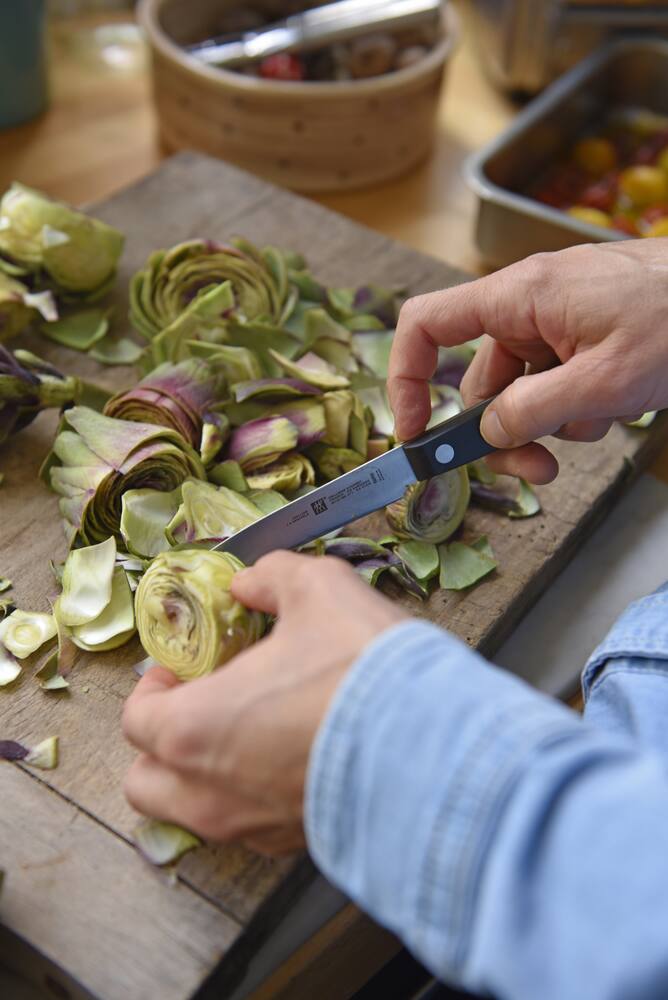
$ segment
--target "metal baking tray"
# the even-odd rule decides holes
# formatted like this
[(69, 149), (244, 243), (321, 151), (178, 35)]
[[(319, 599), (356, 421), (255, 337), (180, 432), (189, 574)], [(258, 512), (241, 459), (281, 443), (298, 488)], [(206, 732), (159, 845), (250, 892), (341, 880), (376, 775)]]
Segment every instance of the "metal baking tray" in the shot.
[(581, 134), (605, 118), (614, 109), (637, 107), (668, 115), (668, 42), (649, 37), (610, 43), (597, 50), (560, 78), (521, 111), (508, 129), (479, 152), (468, 158), (465, 165), (466, 180), (479, 197), (476, 237), (478, 246), (486, 262), (494, 266), (503, 266), (537, 252), (558, 250), (581, 243), (614, 241), (629, 238), (625, 234), (584, 223), (521, 193), (556, 158), (563, 154)]

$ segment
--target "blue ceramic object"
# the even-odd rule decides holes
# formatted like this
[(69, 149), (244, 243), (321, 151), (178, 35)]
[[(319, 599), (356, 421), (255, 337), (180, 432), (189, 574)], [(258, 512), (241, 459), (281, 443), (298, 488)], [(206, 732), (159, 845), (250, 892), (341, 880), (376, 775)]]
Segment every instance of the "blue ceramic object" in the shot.
[(45, 49), (45, 0), (0, 0), (0, 130), (28, 121), (41, 113), (46, 105), (47, 93)]

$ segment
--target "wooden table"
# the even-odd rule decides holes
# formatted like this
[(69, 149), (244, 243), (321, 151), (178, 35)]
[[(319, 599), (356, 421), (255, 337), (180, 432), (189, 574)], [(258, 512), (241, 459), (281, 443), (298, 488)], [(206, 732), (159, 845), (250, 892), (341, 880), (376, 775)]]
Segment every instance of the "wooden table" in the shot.
[[(165, 155), (156, 142), (155, 125), (145, 70), (116, 75), (80, 60), (75, 36), (95, 21), (81, 20), (55, 26), (52, 35), (52, 109), (39, 121), (0, 135), (0, 190), (15, 178), (77, 203), (97, 200), (133, 181), (155, 167)], [(433, 159), (409, 176), (371, 191), (320, 197), (319, 202), (404, 242), (470, 270), (480, 269), (472, 238), (474, 200), (461, 179), (461, 164), (466, 155), (501, 129), (514, 113), (512, 105), (492, 90), (480, 73), (469, 47), (464, 44), (452, 62)], [(76, 923), (95, 913), (102, 948), (106, 939), (104, 898), (122, 898), (127, 887), (115, 877), (131, 847), (119, 841), (113, 848), (119, 857), (106, 857), (107, 837), (61, 797), (44, 798), (37, 782), (18, 772), (10, 779), (12, 799), (32, 814), (37, 831), (43, 831), (44, 854), (45, 888), (49, 890), (49, 865), (71, 865), (71, 860), (51, 852), (53, 841), (66, 836), (77, 843), (79, 862), (66, 876), (64, 884), (71, 884), (70, 932), (76, 934)], [(349, 905), (299, 949), (254, 996), (259, 1000), (312, 997), (339, 1000), (347, 996), (396, 950), (397, 943)], [(133, 913), (128, 912), (128, 934), (144, 935), (147, 949), (154, 941), (183, 933), (173, 922), (183, 919), (185, 886), (177, 903), (170, 888), (157, 874)], [(229, 918), (199, 893), (190, 895), (185, 906), (194, 956), (191, 966), (209, 961), (204, 951), (197, 955), (199, 939), (209, 947), (214, 936), (223, 952), (235, 936), (240, 912), (243, 916), (245, 885), (241, 882), (235, 911)], [(0, 932), (0, 959), (31, 967), (37, 979), (48, 986), (50, 973), (9, 949)], [(101, 952), (101, 961), (118, 962), (121, 977), (122, 956)], [(61, 913), (50, 913), (45, 899), (44, 924), (61, 919)], [(52, 981), (52, 993), (66, 987), (61, 978)], [(165, 973), (176, 978), (184, 971), (176, 965)], [(21, 837), (21, 816), (17, 814), (15, 837)], [(659, 472), (668, 469), (665, 456)], [(62, 870), (54, 881), (62, 885)], [(291, 899), (282, 900), (287, 912)], [(73, 984), (71, 996), (80, 996)]]

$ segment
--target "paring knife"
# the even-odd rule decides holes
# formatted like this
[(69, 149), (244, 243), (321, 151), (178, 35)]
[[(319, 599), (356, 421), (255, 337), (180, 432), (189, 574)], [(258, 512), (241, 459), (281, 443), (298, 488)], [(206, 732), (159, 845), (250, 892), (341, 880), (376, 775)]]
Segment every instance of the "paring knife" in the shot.
[(492, 400), (488, 399), (427, 430), (420, 436), (394, 448), (261, 518), (213, 548), (232, 553), (246, 564), (251, 564), (271, 550), (296, 548), (400, 499), (409, 485), (472, 462), (495, 450), (480, 434), (480, 423), (483, 412)]
[(209, 65), (222, 66), (237, 66), (281, 52), (304, 51), (347, 39), (361, 33), (409, 27), (439, 15), (442, 0), (338, 0), (338, 2), (310, 9), (255, 31), (250, 31), (238, 36), (219, 36), (185, 47), (188, 52)]

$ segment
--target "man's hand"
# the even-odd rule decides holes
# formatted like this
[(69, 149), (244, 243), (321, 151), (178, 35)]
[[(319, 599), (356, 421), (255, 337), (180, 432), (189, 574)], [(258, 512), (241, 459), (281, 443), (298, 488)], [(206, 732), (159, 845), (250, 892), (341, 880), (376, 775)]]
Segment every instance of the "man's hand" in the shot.
[(245, 605), (278, 616), (271, 634), (212, 675), (183, 685), (164, 668), (153, 668), (142, 678), (126, 704), (123, 719), (124, 734), (142, 752), (127, 774), (125, 790), (130, 803), (142, 813), (181, 825), (215, 841), (240, 840), (265, 853), (283, 853), (303, 844), (302, 810), (305, 775), (311, 744), (339, 682), (367, 644), (383, 631), (407, 616), (403, 611), (372, 590), (341, 560), (276, 552), (234, 577), (233, 594)]
[(430, 414), (428, 382), (435, 370), (438, 346), (451, 346), (487, 334), (462, 383), (462, 393), (469, 406), (499, 392), (499, 398), (485, 412), (481, 427), (484, 437), (496, 447), (510, 450), (487, 459), (496, 471), (519, 475), (537, 483), (549, 482), (558, 472), (556, 460), (536, 439), (550, 434), (581, 442), (603, 438), (614, 419), (635, 418), (643, 412), (668, 406), (668, 239), (649, 239), (575, 247), (558, 253), (537, 255), (482, 279), (447, 290), (409, 300), (402, 309), (390, 361), (388, 388), (395, 416), (397, 436), (405, 440), (423, 431)]

